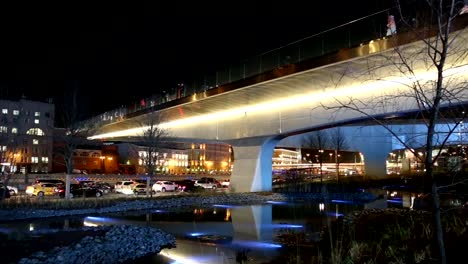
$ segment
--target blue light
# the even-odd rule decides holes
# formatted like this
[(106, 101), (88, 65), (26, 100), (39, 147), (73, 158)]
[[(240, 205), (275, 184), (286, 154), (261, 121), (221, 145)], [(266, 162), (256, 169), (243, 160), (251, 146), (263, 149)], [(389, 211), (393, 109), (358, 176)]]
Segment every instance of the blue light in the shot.
[(98, 222), (111, 222), (115, 221), (114, 219), (105, 217), (98, 217), (89, 216), (85, 217), (85, 220), (88, 220)]
[(108, 217), (98, 217), (88, 216), (84, 218), (84, 224), (98, 225), (121, 224), (125, 223), (125, 221), (124, 220), (116, 219)]
[(331, 216), (340, 217), (345, 215), (341, 213), (331, 212), (327, 212), (325, 213), (327, 216)]
[(75, 179), (77, 180), (75, 181), (87, 181), (90, 179), (87, 177), (80, 177)]
[(174, 259), (172, 263), (171, 261), (170, 264), (190, 264), (209, 263), (218, 263), (219, 261), (219, 256), (215, 255), (192, 256), (182, 256), (176, 255), (170, 254), (172, 255), (167, 255), (168, 258)]
[(403, 203), (403, 201), (398, 199), (387, 199), (387, 202), (392, 203)]
[(231, 244), (241, 245), (244, 246), (248, 248), (264, 248), (268, 249), (275, 248), (281, 248), (282, 246), (278, 244), (268, 243), (264, 242), (252, 241), (236, 241)]
[(288, 204), (286, 202), (282, 201), (268, 201), (265, 203), (276, 204)]
[(217, 204), (213, 205), (214, 207), (225, 208), (232, 208), (235, 206), (229, 205), (222, 205)]
[(303, 228), (303, 226), (301, 225), (285, 224), (275, 224), (270, 226), (272, 226), (272, 228)]
[(10, 233), (14, 230), (13, 229), (9, 228), (0, 228), (0, 233)]
[(331, 200), (332, 203), (340, 203), (351, 204), (355, 203), (353, 201), (343, 200)]
[(189, 236), (196, 237), (201, 236), (207, 234), (205, 233), (201, 233), (197, 232), (199, 233), (196, 232), (194, 233), (189, 233)]
[(154, 213), (163, 213), (166, 211), (158, 209), (156, 210), (151, 211)]

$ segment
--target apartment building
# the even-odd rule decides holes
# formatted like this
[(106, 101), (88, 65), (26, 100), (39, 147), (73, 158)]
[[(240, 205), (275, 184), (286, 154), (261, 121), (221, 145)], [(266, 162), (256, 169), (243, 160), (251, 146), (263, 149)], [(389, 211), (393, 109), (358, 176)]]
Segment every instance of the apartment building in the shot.
[(0, 99), (0, 168), (1, 172), (24, 173), (35, 173), (48, 172), (51, 170), (52, 150), (55, 106), (52, 101), (46, 102), (26, 100), (25, 98), (18, 100), (6, 100)]

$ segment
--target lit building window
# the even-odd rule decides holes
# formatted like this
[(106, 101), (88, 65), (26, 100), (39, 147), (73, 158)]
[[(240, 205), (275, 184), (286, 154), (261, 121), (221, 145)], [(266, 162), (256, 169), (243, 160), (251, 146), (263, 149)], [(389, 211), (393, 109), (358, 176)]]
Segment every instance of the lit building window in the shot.
[(34, 123), (36, 124), (39, 124), (39, 119), (34, 119)]
[(34, 116), (39, 117), (40, 116), (40, 112), (35, 112)]
[(31, 162), (34, 163), (38, 163), (38, 157), (31, 157)]
[(7, 146), (3, 146), (5, 145), (1, 146), (0, 147), (0, 151), (6, 151), (7, 150)]
[(33, 139), (33, 144), (35, 145), (39, 144), (39, 140), (37, 139)]
[(34, 135), (41, 136), (45, 135), (42, 129), (38, 128), (32, 128), (30, 129), (25, 133), (29, 135)]
[(13, 115), (19, 115), (19, 110), (13, 110)]
[(48, 163), (48, 157), (41, 157), (41, 162), (44, 163)]
[(8, 109), (2, 109), (2, 114), (8, 114)]
[(18, 131), (17, 128), (12, 128), (11, 133), (16, 134), (17, 134)]
[(7, 127), (5, 126), (0, 126), (0, 133), (7, 133)]

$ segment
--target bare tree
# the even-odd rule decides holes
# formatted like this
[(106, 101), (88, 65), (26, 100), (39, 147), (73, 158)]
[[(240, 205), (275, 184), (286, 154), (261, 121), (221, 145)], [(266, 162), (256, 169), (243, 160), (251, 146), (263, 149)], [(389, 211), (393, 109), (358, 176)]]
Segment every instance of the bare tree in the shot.
[(339, 163), (340, 165), (340, 151), (344, 150), (348, 148), (347, 141), (346, 137), (343, 131), (340, 127), (335, 127), (330, 133), (330, 146), (334, 149), (335, 161), (336, 169), (337, 181), (340, 182)]
[[(348, 78), (359, 77), (361, 83), (365, 77), (374, 83), (374, 87), (378, 86), (380, 80), (382, 85), (387, 85), (391, 83), (393, 90), (379, 93), (369, 92), (360, 97), (356, 95), (336, 97), (336, 106), (322, 104), (327, 109), (354, 111), (382, 126), (408, 150), (414, 152), (404, 139), (393, 129), (391, 121), (405, 113), (410, 114), (420, 123), (425, 125), (424, 140), (424, 155), (413, 155), (424, 160), (426, 181), (430, 181), (430, 189), (433, 199), (433, 210), (439, 254), (441, 263), (446, 263), (446, 258), (441, 217), (439, 190), (446, 186), (438, 186), (436, 176), (434, 172), (434, 164), (452, 135), (465, 118), (467, 113), (464, 109), (467, 98), (466, 93), (468, 89), (466, 77), (459, 73), (464, 71), (468, 62), (466, 29), (467, 25), (467, 15), (461, 15), (463, 5), (462, 1), (427, 0), (418, 2), (427, 5), (418, 16), (418, 27), (410, 28), (412, 17), (406, 17), (406, 6), (397, 1), (398, 10), (402, 24), (408, 25), (408, 32), (391, 36), (387, 43), (394, 45), (392, 50), (383, 49), (379, 56), (373, 56), (368, 59), (366, 72), (360, 72), (354, 68), (346, 69), (337, 84)], [(402, 45), (411, 42), (415, 45)], [(388, 76), (395, 77), (391, 80)]]
[(311, 133), (304, 137), (302, 146), (308, 148), (315, 149), (319, 150), (317, 156), (319, 164), (320, 172), (320, 181), (322, 184), (323, 180), (323, 166), (324, 154), (324, 150), (330, 146), (330, 139), (329, 135), (326, 131), (320, 130)]
[(139, 137), (139, 142), (144, 148), (143, 155), (139, 155), (142, 160), (148, 175), (147, 180), (147, 195), (149, 195), (150, 189), (150, 180), (154, 174), (160, 158), (161, 152), (161, 147), (163, 140), (167, 139), (169, 135), (168, 131), (160, 126), (163, 120), (160, 113), (156, 112), (153, 112), (146, 115), (144, 119), (140, 125), (144, 128), (142, 133)]
[(70, 93), (66, 93), (64, 96), (64, 102), (59, 112), (63, 129), (57, 129), (54, 136), (56, 143), (54, 147), (54, 155), (58, 156), (57, 162), (63, 161), (63, 164), (66, 168), (66, 184), (65, 197), (70, 199), (70, 182), (74, 167), (74, 153), (79, 145), (92, 144), (92, 142), (86, 139), (90, 132), (88, 128), (83, 126), (80, 122), (81, 111), (77, 102), (79, 90), (76, 81)]

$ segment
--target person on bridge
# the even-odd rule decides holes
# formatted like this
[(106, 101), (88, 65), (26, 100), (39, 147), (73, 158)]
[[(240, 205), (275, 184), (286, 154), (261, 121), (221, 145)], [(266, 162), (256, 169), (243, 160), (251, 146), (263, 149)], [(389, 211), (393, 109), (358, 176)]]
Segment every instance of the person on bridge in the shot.
[(393, 15), (389, 15), (387, 19), (387, 31), (386, 36), (390, 36), (396, 34), (396, 25), (395, 20)]
[(465, 14), (468, 13), (468, 0), (464, 0), (464, 5), (461, 9), (459, 13), (459, 15)]

